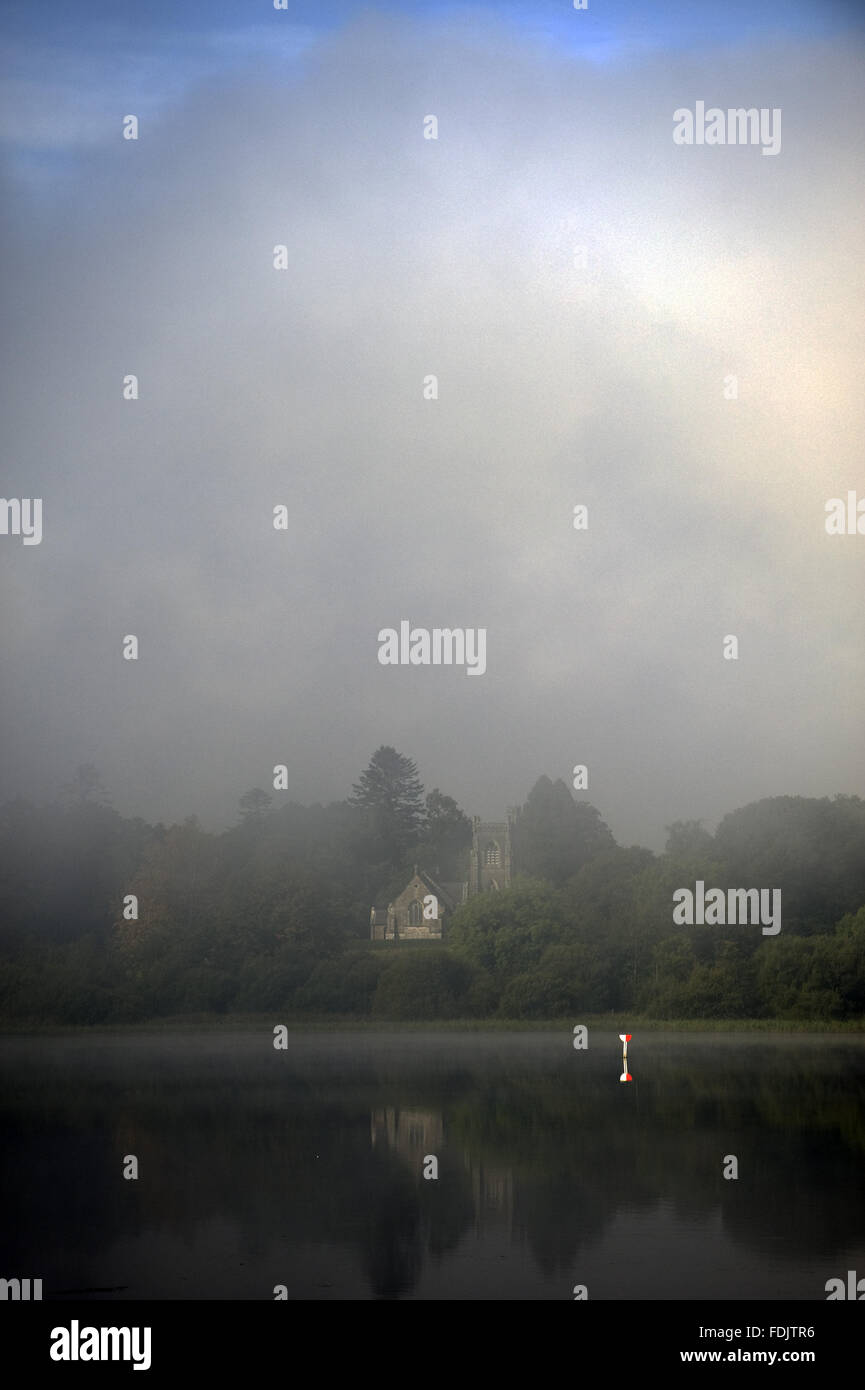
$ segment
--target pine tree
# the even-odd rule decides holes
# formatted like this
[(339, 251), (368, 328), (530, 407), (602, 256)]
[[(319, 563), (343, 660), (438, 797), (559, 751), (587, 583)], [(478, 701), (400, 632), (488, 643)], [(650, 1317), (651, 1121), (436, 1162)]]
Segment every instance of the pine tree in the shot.
[(425, 822), (422, 786), (418, 778), (416, 764), (390, 746), (382, 746), (374, 754), (369, 765), (353, 788), (350, 803), (364, 809), (369, 813), (373, 830), (381, 845), (383, 857), (396, 866), (402, 863), (408, 850), (416, 844)]

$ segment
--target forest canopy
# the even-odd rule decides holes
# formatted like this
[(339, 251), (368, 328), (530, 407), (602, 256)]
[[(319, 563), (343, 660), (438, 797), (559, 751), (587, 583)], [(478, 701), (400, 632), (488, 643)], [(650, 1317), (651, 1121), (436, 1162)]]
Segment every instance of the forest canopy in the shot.
[[(194, 817), (172, 827), (124, 817), (112, 808), (95, 768), (80, 768), (54, 804), (35, 806), (19, 798), (0, 809), (0, 1019), (10, 1022), (84, 1024), (133, 1022), (160, 1017), (277, 1011), (280, 1019), (338, 1017), (389, 1019), (464, 1018), (542, 1019), (619, 1010), (664, 1019), (771, 1018), (845, 1020), (865, 1015), (865, 802), (857, 796), (767, 798), (728, 813), (712, 834), (695, 820), (672, 823), (663, 853), (618, 845), (597, 808), (544, 775), (529, 789), (514, 826), (514, 877), (506, 888), (468, 898), (448, 920), (444, 941), (369, 942), (370, 907), (403, 888), (415, 863), (449, 883), (466, 880), (472, 823), (454, 799), (437, 787), (426, 793), (411, 758), (383, 745), (342, 802), (307, 807), (257, 787), (239, 796), (237, 824), (222, 833), (205, 832)], [(673, 926), (672, 893), (696, 883), (781, 889), (784, 930), (766, 938), (756, 926)]]

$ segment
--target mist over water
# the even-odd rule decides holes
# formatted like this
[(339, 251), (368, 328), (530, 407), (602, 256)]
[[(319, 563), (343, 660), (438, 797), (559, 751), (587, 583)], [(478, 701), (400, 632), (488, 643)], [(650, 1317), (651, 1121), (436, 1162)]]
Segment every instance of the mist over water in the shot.
[[(631, 1085), (619, 1083), (621, 1047), (615, 1034), (591, 1030), (588, 1050), (576, 1053), (567, 1034), (291, 1033), (289, 1050), (277, 1053), (267, 1032), (134, 1034), (4, 1040), (0, 1049), (3, 1190), (17, 1193), (3, 1234), (6, 1264), (40, 1274), (49, 1297), (273, 1299), (275, 1286), (284, 1285), (289, 1299), (404, 1298), (570, 1299), (575, 1284), (586, 1284), (590, 1299), (825, 1299), (825, 1281), (863, 1265), (865, 1114), (861, 1039), (647, 1034), (630, 1042)], [(123, 1181), (123, 1159), (132, 1152), (140, 1159), (139, 1180)], [(738, 1156), (739, 1179), (723, 1179), (724, 1158)], [(438, 1157), (438, 1179), (424, 1180), (424, 1158)]]

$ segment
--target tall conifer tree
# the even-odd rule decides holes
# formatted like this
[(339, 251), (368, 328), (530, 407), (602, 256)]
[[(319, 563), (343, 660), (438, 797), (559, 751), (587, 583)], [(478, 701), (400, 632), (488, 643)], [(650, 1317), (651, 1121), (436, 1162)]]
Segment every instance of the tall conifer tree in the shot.
[(415, 763), (389, 746), (382, 746), (374, 754), (369, 765), (353, 788), (351, 803), (368, 811), (375, 834), (380, 841), (386, 857), (395, 867), (399, 866), (412, 846), (416, 844), (425, 825), (424, 794)]

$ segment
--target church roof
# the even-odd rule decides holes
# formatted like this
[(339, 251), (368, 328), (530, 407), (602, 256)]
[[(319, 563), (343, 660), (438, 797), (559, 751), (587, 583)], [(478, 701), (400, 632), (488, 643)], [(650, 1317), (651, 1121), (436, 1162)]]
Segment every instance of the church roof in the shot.
[[(411, 877), (407, 879), (402, 892), (404, 893), (414, 878), (418, 878), (427, 891), (435, 895), (444, 906), (451, 911), (463, 900), (463, 883), (439, 883), (425, 870), (415, 864)], [(383, 904), (376, 904), (374, 911), (386, 916), (387, 906)], [(394, 901), (403, 894), (394, 895)]]
[(441, 885), (424, 870), (415, 865), (414, 875), (418, 876), (426, 887), (448, 907), (453, 908), (458, 900), (453, 897), (446, 885)]

